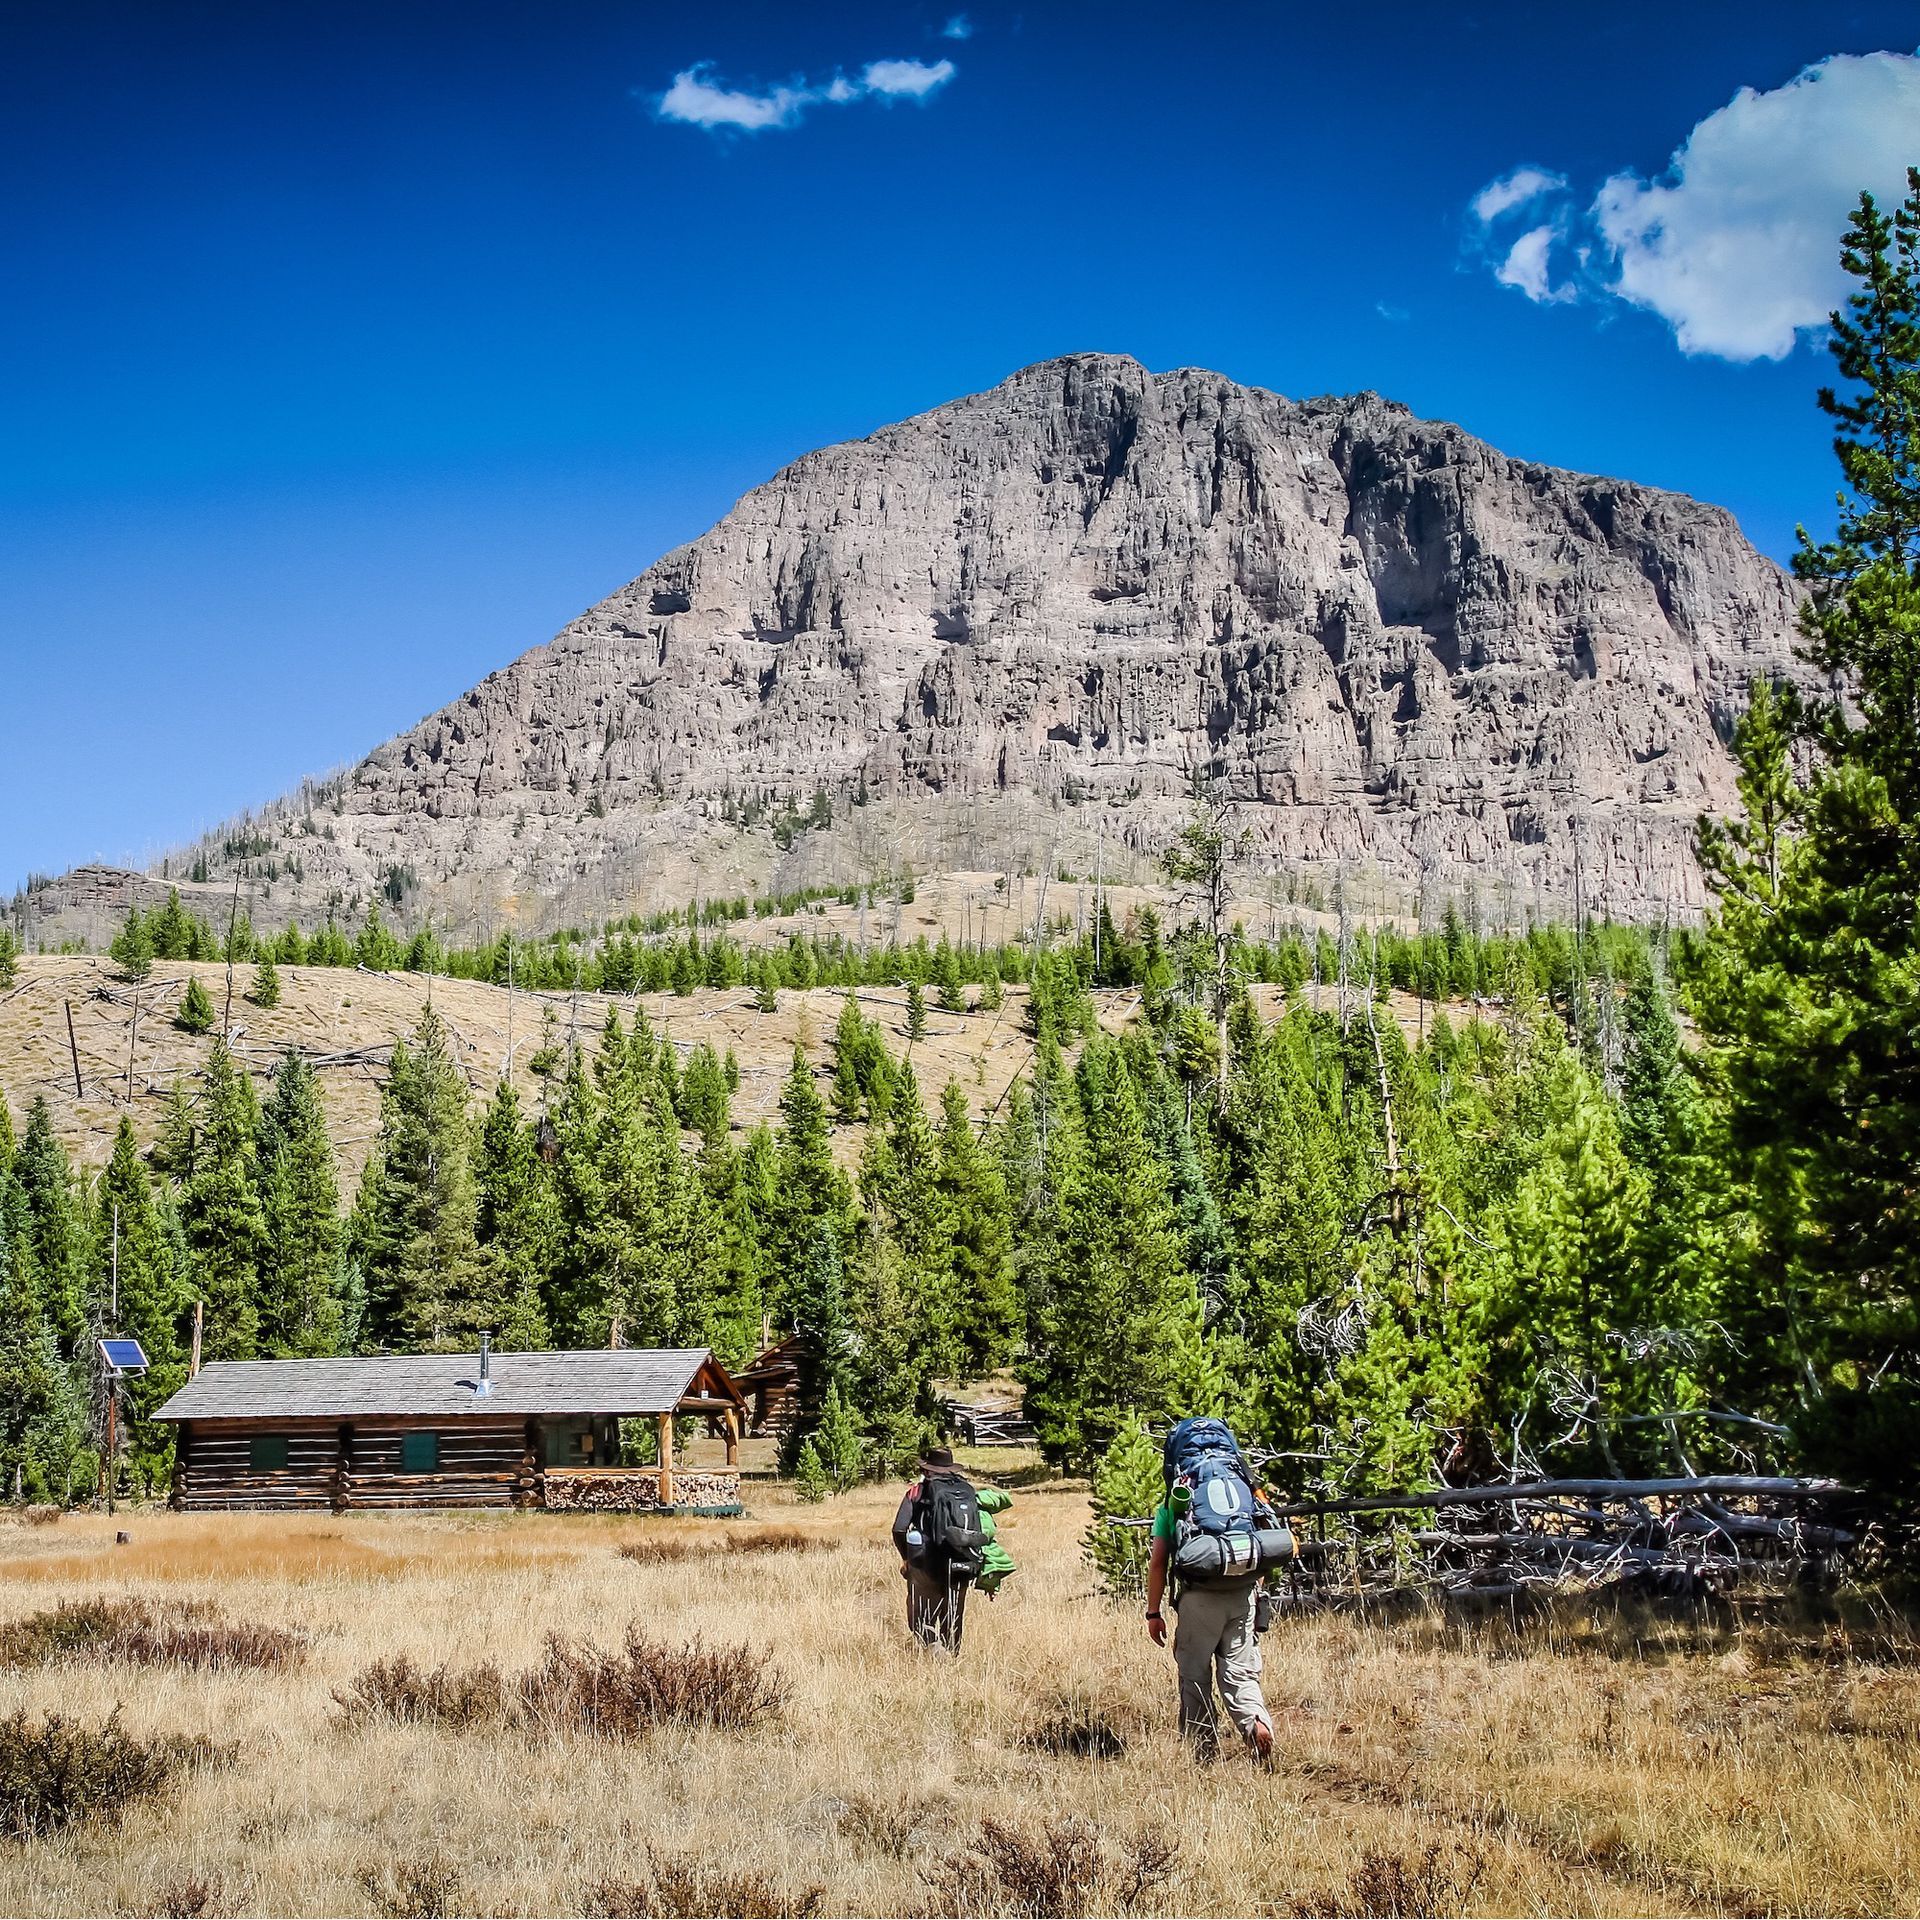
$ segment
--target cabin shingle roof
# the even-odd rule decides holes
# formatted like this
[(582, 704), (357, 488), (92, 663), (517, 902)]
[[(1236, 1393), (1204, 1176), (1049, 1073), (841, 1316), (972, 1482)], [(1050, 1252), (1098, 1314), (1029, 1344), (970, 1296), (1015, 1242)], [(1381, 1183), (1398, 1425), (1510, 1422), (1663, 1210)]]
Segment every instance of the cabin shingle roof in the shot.
[(491, 1392), (476, 1392), (479, 1371), (476, 1353), (317, 1359), (209, 1362), (153, 1416), (163, 1420), (563, 1414), (645, 1415), (673, 1411), (710, 1355), (706, 1349), (603, 1349), (544, 1353), (493, 1353), (490, 1358)]

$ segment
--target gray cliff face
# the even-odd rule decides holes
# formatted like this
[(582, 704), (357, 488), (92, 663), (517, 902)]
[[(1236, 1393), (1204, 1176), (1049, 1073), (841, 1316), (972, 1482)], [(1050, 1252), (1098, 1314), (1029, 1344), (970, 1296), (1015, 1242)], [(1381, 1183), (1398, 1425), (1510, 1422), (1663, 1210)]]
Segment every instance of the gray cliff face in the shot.
[[(893, 866), (1090, 868), (1096, 831), (1107, 861), (1143, 867), (1182, 812), (1196, 772), (1221, 779), (1253, 833), (1254, 872), (1371, 871), (1401, 894), (1499, 888), (1528, 905), (1569, 905), (1578, 874), (1590, 906), (1628, 913), (1698, 908), (1694, 818), (1734, 804), (1726, 735), (1755, 675), (1792, 673), (1796, 590), (1721, 511), (1672, 494), (1524, 463), (1372, 395), (1295, 402), (1194, 369), (1154, 375), (1127, 358), (1081, 355), (1025, 369), (999, 387), (799, 461), (563, 632), (368, 757), (316, 819), (291, 802), (268, 823), (304, 868), (298, 895), (370, 889), (392, 865), (411, 868), (426, 904), (471, 921), (508, 902), (528, 922), (773, 881), (870, 877)], [(832, 797), (835, 824), (777, 857), (768, 834), (732, 824), (740, 800), (807, 801), (818, 788)]]

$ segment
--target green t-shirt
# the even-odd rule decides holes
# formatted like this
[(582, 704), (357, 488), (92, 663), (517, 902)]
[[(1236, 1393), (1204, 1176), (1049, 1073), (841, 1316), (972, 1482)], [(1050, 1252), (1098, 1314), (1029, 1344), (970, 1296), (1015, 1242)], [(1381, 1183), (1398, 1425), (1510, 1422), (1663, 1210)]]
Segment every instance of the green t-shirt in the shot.
[(1170, 1504), (1163, 1503), (1156, 1508), (1152, 1519), (1151, 1538), (1156, 1541), (1173, 1541), (1177, 1536), (1178, 1518), (1174, 1509)]

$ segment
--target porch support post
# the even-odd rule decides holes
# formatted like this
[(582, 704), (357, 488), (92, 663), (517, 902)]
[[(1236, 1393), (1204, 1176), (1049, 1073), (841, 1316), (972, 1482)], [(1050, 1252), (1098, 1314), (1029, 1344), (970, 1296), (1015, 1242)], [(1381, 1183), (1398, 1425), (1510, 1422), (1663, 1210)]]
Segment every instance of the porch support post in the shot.
[(332, 1509), (338, 1513), (348, 1510), (352, 1504), (352, 1484), (354, 1441), (354, 1429), (351, 1422), (341, 1422), (337, 1428), (336, 1445), (336, 1461), (331, 1498)]
[(730, 1469), (739, 1467), (740, 1443), (740, 1422), (738, 1414), (730, 1411), (723, 1416), (724, 1427), (726, 1464)]
[(673, 1475), (674, 1416), (670, 1411), (658, 1415), (659, 1499), (663, 1507), (672, 1506), (674, 1498)]

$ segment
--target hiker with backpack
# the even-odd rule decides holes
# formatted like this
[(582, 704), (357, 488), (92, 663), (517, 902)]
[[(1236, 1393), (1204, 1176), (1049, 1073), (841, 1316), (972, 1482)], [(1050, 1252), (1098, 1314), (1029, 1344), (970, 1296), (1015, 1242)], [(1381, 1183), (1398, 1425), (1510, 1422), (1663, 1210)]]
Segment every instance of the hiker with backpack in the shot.
[[(893, 1536), (908, 1586), (908, 1628), (922, 1644), (959, 1652), (967, 1593), (988, 1569), (990, 1530), (983, 1522), (981, 1497), (955, 1466), (950, 1449), (941, 1447), (923, 1451), (920, 1477), (908, 1487), (893, 1524)], [(995, 1562), (995, 1587), (1011, 1568), (1010, 1560), (1003, 1569)]]
[(1219, 1744), (1214, 1683), (1236, 1728), (1262, 1762), (1272, 1754), (1272, 1725), (1260, 1684), (1261, 1660), (1255, 1624), (1258, 1593), (1264, 1574), (1292, 1557), (1292, 1536), (1274, 1520), (1255, 1490), (1254, 1476), (1231, 1431), (1222, 1420), (1202, 1417), (1180, 1421), (1170, 1431), (1163, 1454), (1165, 1497), (1154, 1514), (1147, 1580), (1147, 1628), (1155, 1646), (1166, 1646), (1167, 1630), (1162, 1608), (1171, 1583), (1177, 1618), (1173, 1647), (1179, 1682), (1179, 1729), (1210, 1756)]

